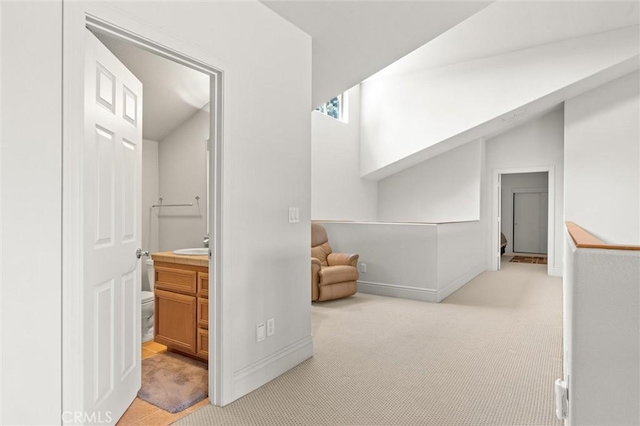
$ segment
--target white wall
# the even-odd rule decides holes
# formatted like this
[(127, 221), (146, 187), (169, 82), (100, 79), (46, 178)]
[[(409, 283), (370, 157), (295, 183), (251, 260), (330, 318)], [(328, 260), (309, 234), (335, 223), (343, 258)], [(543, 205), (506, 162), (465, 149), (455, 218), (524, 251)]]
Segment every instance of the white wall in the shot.
[[(564, 146), (564, 114), (562, 108), (556, 108), (545, 115), (490, 139), (486, 140), (486, 176), (487, 182), (485, 195), (489, 201), (487, 217), (492, 218), (492, 205), (497, 202), (494, 198), (493, 183), (493, 176), (496, 170), (503, 170), (507, 173), (513, 173), (520, 169), (525, 170), (529, 168), (544, 166), (550, 167), (554, 173), (555, 183), (554, 187), (555, 195), (554, 223), (555, 233), (553, 240), (554, 253), (549, 260), (551, 271), (557, 275), (561, 275), (563, 246), (563, 191), (564, 162), (563, 158)], [(491, 226), (491, 219), (488, 226)]]
[[(226, 305), (221, 317), (230, 328), (223, 350), (229, 366), (225, 402), (231, 402), (312, 355), (309, 286), (298, 285), (309, 280), (311, 47), (311, 38), (257, 2), (206, 2), (185, 4), (180, 2), (130, 2), (102, 4), (65, 2), (65, 55), (71, 68), (64, 67), (65, 76), (78, 76), (84, 72), (80, 57), (85, 29), (84, 14), (89, 12), (204, 62), (216, 65), (225, 70), (225, 140), (223, 181), (223, 259), (221, 267)], [(3, 424), (56, 424), (60, 422), (61, 396), (61, 212), (62, 34), (62, 2), (49, 1), (40, 3), (2, 2), (2, 172), (3, 398)], [(276, 317), (276, 335), (259, 344), (255, 342), (255, 323)], [(287, 206), (300, 206), (300, 224), (290, 225), (287, 221)], [(82, 78), (65, 87), (65, 94), (78, 99)], [(36, 244), (39, 261), (23, 253), (32, 253)], [(279, 109), (272, 108), (274, 98), (283, 102)], [(34, 388), (37, 392), (38, 408), (33, 408)]]
[(638, 25), (620, 29), (543, 45), (453, 65), (367, 81), (362, 84), (361, 175), (374, 179), (380, 179), (439, 154), (446, 150), (496, 131), (507, 125), (502, 118), (525, 107), (529, 116), (630, 71), (638, 68)]
[[(209, 107), (202, 109), (176, 128), (158, 144), (158, 175), (159, 183), (158, 196), (163, 198), (163, 204), (186, 204), (193, 203), (193, 207), (165, 207), (156, 209), (159, 223), (159, 251), (169, 251), (177, 249), (203, 246), (203, 238), (207, 231), (207, 172), (206, 168), (207, 150), (207, 140), (209, 136)], [(195, 199), (196, 195), (200, 197), (199, 203)]]
[[(513, 195), (515, 190), (522, 190), (541, 189), (548, 190), (548, 173), (540, 172), (536, 173), (503, 174), (501, 180), (502, 197), (501, 216), (501, 223), (502, 231), (507, 239), (507, 245), (505, 249), (506, 252), (513, 252)], [(547, 230), (544, 229), (545, 235)]]
[[(60, 424), (61, 380), (61, 296), (62, 288), (61, 265), (61, 198), (62, 46), (62, 6), (59, 0), (37, 3), (1, 2), (1, 39), (1, 127), (0, 201), (2, 224), (0, 231), (1, 259), (0, 277), (2, 292), (2, 375), (1, 388), (2, 424)], [(34, 409), (34, 396), (38, 407)]]
[[(310, 288), (298, 284), (309, 280), (310, 161), (311, 41), (308, 36), (257, 2), (169, 3), (165, 2), (147, 3), (130, 2), (116, 5), (124, 14), (122, 26), (135, 25), (135, 21), (150, 22), (157, 31), (150, 36), (160, 36), (163, 44), (223, 69), (226, 73), (224, 115), (222, 242), (221, 285), (226, 302), (221, 321), (230, 326), (222, 350), (232, 372), (227, 403), (245, 394), (292, 367), (311, 355)], [(273, 316), (276, 320), (276, 335), (260, 343), (255, 340), (255, 325)], [(288, 206), (300, 207), (300, 224), (288, 224)], [(272, 108), (274, 98), (282, 102), (278, 109)], [(145, 36), (149, 29), (137, 28)], [(172, 34), (180, 34), (180, 40), (173, 39)]]
[(378, 182), (378, 220), (396, 222), (410, 221), (425, 222), (444, 222), (480, 220), (480, 183), (482, 158), (481, 154), (482, 144), (479, 139), (435, 157)]
[(360, 150), (360, 84), (346, 92), (347, 100), (348, 122), (337, 120), (318, 112), (312, 112), (312, 161), (311, 172), (312, 220), (352, 220), (367, 221), (376, 220), (377, 212), (377, 184), (373, 181), (362, 179), (359, 172)]
[(389, 296), (437, 302), (437, 225), (427, 224), (354, 223), (323, 223), (328, 235), (330, 244), (334, 252), (356, 253), (360, 255), (359, 264), (366, 263), (366, 273), (360, 273), (357, 291)]
[[(158, 210), (150, 206), (157, 204), (159, 196), (158, 193), (159, 184), (158, 167), (158, 141), (144, 139), (142, 146), (142, 202), (141, 206), (142, 212), (141, 230), (142, 246), (143, 250), (147, 250), (151, 253), (159, 251), (158, 239), (159, 235), (158, 220)], [(143, 290), (148, 290), (148, 282), (146, 265), (144, 262), (141, 269), (142, 285)]]
[(616, 244), (640, 244), (640, 94), (639, 73), (635, 72), (565, 102), (565, 219), (574, 222), (603, 240)]
[(437, 225), (437, 277), (438, 301), (441, 301), (487, 269), (486, 258), (486, 241), (485, 224), (479, 221), (442, 224)]
[[(222, 151), (222, 246), (220, 255), (221, 291), (225, 303), (220, 322), (226, 331), (222, 345), (226, 390), (223, 400), (228, 403), (253, 390), (312, 355), (310, 301), (310, 287), (299, 284), (309, 280), (310, 215), (311, 79), (311, 38), (258, 2), (122, 2), (111, 4), (109, 10), (92, 3), (71, 3), (65, 7), (80, 16), (86, 11), (99, 16), (109, 15), (109, 20), (119, 26), (133, 29), (138, 34), (224, 70), (224, 143)], [(276, 318), (276, 334), (260, 343), (255, 342), (256, 324)], [(288, 224), (289, 206), (300, 207), (300, 224)], [(67, 24), (82, 22), (68, 18)], [(278, 100), (279, 108), (273, 108), (274, 99)]]
[(358, 267), (366, 263), (366, 273), (361, 270), (358, 282), (358, 292), (432, 302), (439, 302), (458, 289), (486, 269), (485, 237), (484, 226), (480, 221), (462, 223), (442, 224), (376, 223), (334, 222), (322, 223), (327, 231), (329, 242), (334, 252), (359, 253)]
[(563, 288), (564, 300), (564, 379), (569, 381), (569, 417), (567, 425), (636, 425), (640, 423), (640, 380), (640, 295), (638, 284), (640, 280), (640, 251), (607, 250), (576, 248), (567, 233), (567, 265)]

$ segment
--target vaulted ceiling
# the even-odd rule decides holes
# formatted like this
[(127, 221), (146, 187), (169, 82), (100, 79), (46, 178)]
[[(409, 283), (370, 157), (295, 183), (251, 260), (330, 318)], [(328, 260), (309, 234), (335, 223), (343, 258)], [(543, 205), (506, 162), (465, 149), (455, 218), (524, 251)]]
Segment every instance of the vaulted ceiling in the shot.
[[(312, 36), (313, 105), (319, 104), (364, 80), (368, 84), (377, 80), (491, 58), (505, 57), (513, 53), (572, 39), (638, 25), (640, 20), (640, 5), (638, 1), (533, 1), (511, 0), (486, 1), (322, 0), (260, 0), (264, 5)], [(144, 108), (144, 138), (160, 140), (206, 104), (209, 100), (209, 78), (205, 75), (107, 36), (97, 35), (145, 85)]]
[(260, 0), (269, 8), (293, 24), (312, 36), (312, 65), (313, 79), (312, 96), (313, 106), (317, 106), (360, 82), (417, 48), (425, 44), (489, 5), (492, 1), (473, 0), (469, 1), (406, 1), (390, 0), (384, 1), (354, 0), (314, 0), (286, 1)]
[(423, 1), (315, 0), (261, 0), (266, 6), (310, 35), (313, 40), (313, 105), (321, 104), (337, 94), (370, 77), (376, 78), (498, 55), (535, 46), (638, 24), (640, 14), (638, 1), (563, 1), (559, 0), (543, 1), (502, 0), (494, 1)]
[(470, 17), (433, 40), (427, 43), (375, 74), (372, 79), (444, 66), (513, 52), (541, 45), (640, 24), (640, 1), (533, 1), (499, 0)]
[(362, 105), (360, 143), (361, 176), (378, 180), (474, 139), (498, 133), (532, 118), (572, 97), (638, 68), (638, 26), (640, 22), (640, 5), (639, 1), (555, 0), (500, 0), (492, 2), (425, 1), (415, 2), (393, 1), (282, 1), (260, 0), (268, 7), (313, 37), (313, 102), (318, 104), (364, 80), (361, 92)]

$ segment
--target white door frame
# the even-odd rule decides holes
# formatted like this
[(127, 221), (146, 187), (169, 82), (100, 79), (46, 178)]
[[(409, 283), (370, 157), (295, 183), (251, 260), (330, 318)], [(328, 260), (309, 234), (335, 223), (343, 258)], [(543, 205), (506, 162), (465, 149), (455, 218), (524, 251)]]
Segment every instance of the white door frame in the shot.
[(498, 192), (500, 189), (500, 176), (504, 174), (519, 174), (523, 173), (548, 172), (548, 234), (547, 242), (548, 246), (548, 260), (547, 271), (548, 275), (554, 275), (555, 265), (555, 166), (550, 165), (548, 166), (537, 166), (495, 169), (493, 170), (492, 189), (492, 198), (491, 203), (492, 207), (491, 218), (491, 270), (499, 270), (499, 256), (500, 250), (498, 240), (495, 236), (499, 236), (501, 231), (497, 220), (500, 215), (500, 209), (501, 209)]
[(223, 309), (223, 287), (221, 268), (223, 258), (222, 211), (222, 184), (224, 140), (223, 135), (223, 90), (227, 90), (223, 70), (208, 64), (215, 62), (220, 65), (218, 58), (210, 58), (196, 46), (187, 44), (167, 33), (127, 16), (107, 4), (90, 2), (65, 2), (63, 16), (63, 133), (62, 144), (63, 158), (62, 177), (63, 199), (62, 270), (62, 413), (82, 413), (85, 406), (82, 395), (84, 380), (82, 368), (83, 326), (78, 319), (82, 317), (83, 265), (82, 227), (83, 213), (82, 152), (84, 113), (84, 32), (86, 27), (109, 33), (159, 55), (200, 71), (211, 76), (210, 93), (211, 108), (210, 135), (214, 148), (208, 152), (212, 171), (209, 178), (208, 213), (211, 229), (210, 247), (212, 252), (209, 263), (210, 296), (209, 312), (213, 334), (209, 342), (209, 396), (211, 403), (222, 406), (231, 401), (232, 366), (231, 361), (231, 325)]

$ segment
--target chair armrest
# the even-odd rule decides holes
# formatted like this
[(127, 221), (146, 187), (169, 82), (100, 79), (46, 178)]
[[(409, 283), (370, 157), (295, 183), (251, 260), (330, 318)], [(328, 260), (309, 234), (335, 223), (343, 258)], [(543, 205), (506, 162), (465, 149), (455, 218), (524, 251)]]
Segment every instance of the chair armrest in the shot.
[(357, 267), (357, 261), (360, 255), (356, 254), (336, 253), (330, 253), (327, 258), (327, 262), (329, 266), (346, 265), (350, 266)]
[(312, 282), (317, 285), (319, 279), (318, 274), (321, 269), (321, 263), (319, 259), (315, 258), (311, 258), (311, 262)]
[(319, 291), (318, 287), (320, 279), (319, 274), (321, 268), (321, 263), (319, 259), (311, 257), (311, 300), (316, 301), (319, 296)]

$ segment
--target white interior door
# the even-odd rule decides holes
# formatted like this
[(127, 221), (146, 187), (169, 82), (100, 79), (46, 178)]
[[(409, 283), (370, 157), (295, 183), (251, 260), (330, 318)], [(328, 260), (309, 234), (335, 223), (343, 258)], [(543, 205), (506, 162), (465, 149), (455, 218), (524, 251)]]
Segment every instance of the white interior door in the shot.
[(514, 233), (513, 238), (514, 246), (514, 252), (521, 253), (546, 253), (547, 213), (547, 193), (535, 192), (520, 192), (514, 194), (513, 202), (514, 214)]
[(83, 155), (84, 247), (84, 286), (83, 290), (84, 328), (84, 396), (85, 418), (90, 423), (115, 423), (134, 399), (141, 384), (141, 347), (140, 262), (135, 255), (141, 241), (141, 155), (142, 133), (142, 83), (87, 29), (85, 41), (85, 119)]
[(501, 240), (502, 218), (502, 197), (501, 180), (501, 176), (502, 175), (498, 174), (498, 183), (497, 196), (498, 200), (497, 219), (497, 227), (498, 233), (497, 237), (498, 241), (497, 247), (498, 249), (497, 253), (493, 254), (497, 256), (497, 271), (501, 270), (501, 258), (502, 254), (501, 245), (502, 241)]
[(540, 245), (538, 253), (547, 254), (548, 250), (548, 192), (540, 193), (540, 197), (541, 202), (540, 209), (540, 220), (541, 224), (540, 237)]

